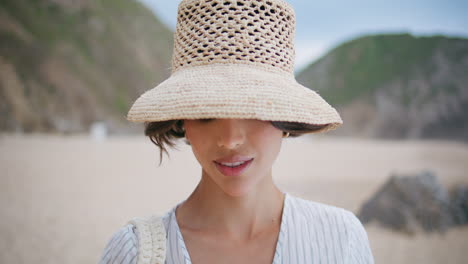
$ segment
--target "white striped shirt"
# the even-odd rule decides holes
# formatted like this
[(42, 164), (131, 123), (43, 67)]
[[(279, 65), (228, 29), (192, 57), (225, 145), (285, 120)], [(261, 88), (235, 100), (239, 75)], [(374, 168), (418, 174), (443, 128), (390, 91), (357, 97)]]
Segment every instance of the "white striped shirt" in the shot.
[[(300, 264), (304, 263), (337, 264), (341, 263), (352, 264), (370, 264), (374, 262), (366, 231), (357, 217), (352, 213), (344, 209), (307, 200), (292, 196), (286, 193), (279, 235), (276, 247), (273, 264)], [(134, 226), (129, 224), (115, 233), (107, 245), (101, 258), (100, 264), (136, 264), (138, 251), (138, 241)], [(163, 216), (163, 222), (167, 233), (166, 248), (166, 264), (191, 264), (190, 256), (185, 245), (184, 240), (176, 220), (175, 211), (178, 205)]]

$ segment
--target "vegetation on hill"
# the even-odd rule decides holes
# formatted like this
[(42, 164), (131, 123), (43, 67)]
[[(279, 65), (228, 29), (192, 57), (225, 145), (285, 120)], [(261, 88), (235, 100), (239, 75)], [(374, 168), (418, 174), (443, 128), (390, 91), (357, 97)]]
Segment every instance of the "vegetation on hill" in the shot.
[(345, 125), (334, 133), (348, 135), (368, 137), (409, 138), (440, 138), (468, 140), (468, 99), (468, 39), (439, 36), (417, 37), (407, 34), (396, 34), (394, 35), (376, 35), (360, 37), (340, 45), (298, 74), (297, 78), (300, 83), (317, 91), (331, 104), (339, 109), (343, 116)]

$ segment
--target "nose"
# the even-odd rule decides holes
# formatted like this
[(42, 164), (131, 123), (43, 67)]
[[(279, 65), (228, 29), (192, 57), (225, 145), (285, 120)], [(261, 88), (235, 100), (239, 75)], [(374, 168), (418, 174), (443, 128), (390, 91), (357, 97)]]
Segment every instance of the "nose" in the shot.
[(230, 149), (234, 149), (244, 144), (245, 138), (246, 133), (243, 125), (242, 124), (241, 120), (235, 119), (219, 119), (219, 129), (217, 139), (218, 146), (223, 148)]

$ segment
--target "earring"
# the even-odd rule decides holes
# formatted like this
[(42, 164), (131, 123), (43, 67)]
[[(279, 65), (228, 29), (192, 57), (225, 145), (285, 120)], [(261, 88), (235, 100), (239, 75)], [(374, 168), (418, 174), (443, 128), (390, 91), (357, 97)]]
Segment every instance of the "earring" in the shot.
[(283, 138), (285, 138), (289, 137), (290, 133), (288, 132), (283, 132)]

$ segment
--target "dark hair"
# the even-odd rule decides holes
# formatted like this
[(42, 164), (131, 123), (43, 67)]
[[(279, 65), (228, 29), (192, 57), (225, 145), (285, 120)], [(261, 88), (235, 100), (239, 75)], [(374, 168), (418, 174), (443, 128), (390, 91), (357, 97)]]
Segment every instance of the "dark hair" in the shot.
[[(159, 165), (161, 165), (163, 153), (165, 153), (169, 157), (166, 145), (172, 148), (176, 148), (177, 140), (185, 137), (185, 131), (183, 127), (183, 120), (168, 120), (170, 121), (150, 122), (145, 122), (145, 135), (149, 137), (152, 142), (160, 149), (160, 161)], [(320, 125), (313, 125), (304, 123), (294, 122), (272, 121), (271, 122), (273, 126), (283, 131), (284, 133), (289, 132), (291, 137), (298, 137), (304, 134), (319, 132), (327, 128), (330, 124)], [(186, 144), (190, 145), (190, 143), (185, 139)]]

